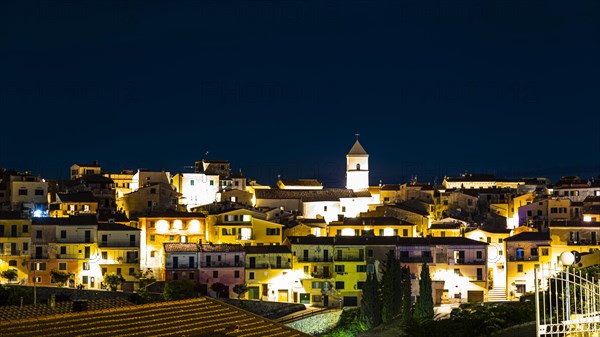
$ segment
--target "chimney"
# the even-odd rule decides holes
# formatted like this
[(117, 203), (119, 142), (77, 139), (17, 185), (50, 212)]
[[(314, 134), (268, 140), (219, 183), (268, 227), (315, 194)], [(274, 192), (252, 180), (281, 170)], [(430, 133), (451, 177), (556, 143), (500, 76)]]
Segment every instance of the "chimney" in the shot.
[(94, 160), (93, 164), (96, 165), (98, 165), (98, 160)]
[(51, 308), (55, 308), (55, 302), (56, 302), (55, 298), (55, 294), (51, 294), (50, 297), (49, 301), (49, 305)]

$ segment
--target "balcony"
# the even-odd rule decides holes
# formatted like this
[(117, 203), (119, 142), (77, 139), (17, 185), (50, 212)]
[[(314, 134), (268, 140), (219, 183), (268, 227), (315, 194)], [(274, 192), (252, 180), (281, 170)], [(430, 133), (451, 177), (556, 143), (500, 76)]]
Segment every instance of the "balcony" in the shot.
[(43, 253), (41, 254), (32, 254), (31, 258), (32, 260), (49, 259), (49, 257), (48, 253)]
[(519, 256), (509, 256), (508, 260), (511, 261), (539, 261), (539, 256), (531, 256), (527, 257)]
[[(56, 254), (56, 259), (84, 259), (84, 256), (81, 254)], [(90, 258), (85, 258), (88, 259)]]
[(15, 256), (28, 255), (29, 253), (29, 251), (14, 250), (11, 251), (10, 249), (5, 249), (4, 251), (0, 251), (0, 256)]
[(267, 269), (269, 268), (269, 264), (267, 263), (258, 263), (254, 264), (249, 264), (247, 265), (247, 269)]
[(271, 264), (270, 267), (272, 269), (290, 269), (291, 267), (289, 262), (284, 262), (286, 263), (276, 264)]
[(255, 240), (255, 235), (242, 235), (238, 234), (237, 236), (236, 234), (236, 240), (245, 241), (251, 240)]
[(129, 248), (139, 248), (140, 246), (140, 241), (130, 242), (131, 241), (114, 242), (100, 241), (98, 244), (99, 247), (108, 248)]
[(464, 265), (485, 265), (487, 261), (483, 260), (469, 260), (461, 258), (457, 259), (456, 258), (455, 264)]
[(328, 270), (327, 272), (323, 271), (318, 271), (320, 272), (313, 272), (310, 274), (312, 278), (317, 278), (326, 279), (331, 278), (331, 274)]
[(419, 256), (410, 256), (406, 257), (400, 257), (399, 260), (400, 262), (409, 263), (433, 263), (433, 257), (431, 256), (427, 257)]
[(573, 245), (577, 246), (586, 245), (599, 245), (600, 243), (596, 240), (591, 240), (581, 239), (583, 240), (575, 241), (568, 241), (568, 245)]
[(88, 240), (81, 238), (57, 238), (56, 241), (56, 243), (68, 244), (90, 244), (97, 243), (95, 242), (97, 241), (92, 239)]
[(243, 267), (244, 263), (240, 261), (241, 262), (230, 263), (232, 262), (212, 262), (209, 264), (205, 262), (202, 262), (201, 265), (202, 268), (234, 268)]
[(326, 258), (322, 257), (309, 257), (299, 256), (298, 258), (298, 262), (320, 262), (324, 263), (329, 262), (333, 262), (333, 258), (331, 256)]
[(335, 260), (336, 261), (348, 261), (350, 262), (355, 261), (359, 262), (361, 261), (365, 261), (365, 257), (362, 255), (345, 255), (341, 256), (337, 256)]
[(191, 264), (187, 263), (179, 263), (177, 264), (167, 263), (166, 266), (167, 269), (196, 269), (198, 268), (198, 264), (196, 263)]

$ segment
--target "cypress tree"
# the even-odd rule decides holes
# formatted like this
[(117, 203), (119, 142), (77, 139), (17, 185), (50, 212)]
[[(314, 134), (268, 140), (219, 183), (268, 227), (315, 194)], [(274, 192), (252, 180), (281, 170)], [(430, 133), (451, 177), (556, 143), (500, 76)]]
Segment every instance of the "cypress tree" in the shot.
[(402, 307), (401, 311), (402, 319), (405, 323), (409, 323), (412, 319), (411, 305), (412, 303), (412, 290), (410, 274), (410, 270), (408, 266), (402, 266), (402, 280), (401, 284), (402, 296)]
[(402, 304), (402, 290), (401, 286), (402, 280), (402, 270), (399, 259), (393, 257), (393, 274), (394, 276), (393, 281), (394, 285), (393, 290), (393, 308), (394, 316), (398, 316), (401, 312)]
[(433, 319), (434, 315), (433, 305), (432, 290), (432, 283), (431, 278), (429, 272), (429, 268), (425, 262), (422, 266), (419, 283), (419, 297), (417, 300), (414, 313), (414, 317), (417, 321), (421, 322), (427, 320)]
[(391, 321), (394, 315), (394, 285), (394, 269), (393, 271), (394, 259), (393, 252), (388, 252), (387, 257), (386, 266), (383, 274), (381, 287), (382, 305), (381, 315), (383, 323), (387, 323)]
[(379, 325), (381, 322), (381, 305), (379, 295), (379, 283), (376, 276), (372, 273), (368, 273), (366, 282), (362, 291), (363, 295), (361, 301), (360, 316), (360, 320), (363, 326), (366, 330)]

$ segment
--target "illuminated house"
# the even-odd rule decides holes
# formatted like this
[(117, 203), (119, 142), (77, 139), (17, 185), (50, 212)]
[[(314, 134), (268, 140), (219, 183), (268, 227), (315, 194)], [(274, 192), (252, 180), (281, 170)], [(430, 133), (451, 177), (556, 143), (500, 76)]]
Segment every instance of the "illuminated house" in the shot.
[(101, 167), (98, 163), (98, 161), (95, 161), (91, 164), (78, 164), (78, 163), (71, 165), (70, 170), (70, 179), (73, 180), (80, 178), (86, 175), (101, 175)]
[(490, 227), (482, 227), (465, 233), (465, 237), (474, 240), (488, 243), (487, 250), (487, 261), (489, 286), (490, 290), (488, 296), (488, 301), (499, 301), (506, 300), (507, 296), (506, 291), (506, 256), (504, 240), (510, 236), (510, 230), (506, 229)]
[(380, 204), (384, 204), (393, 203), (399, 202), (403, 200), (402, 197), (401, 189), (399, 184), (383, 184), (380, 189)]
[(436, 221), (431, 224), (429, 228), (429, 235), (433, 237), (460, 237), (463, 233), (466, 228), (465, 224), (460, 221), (446, 221), (440, 220), (442, 221)]
[(458, 177), (444, 177), (443, 186), (447, 189), (475, 189), (506, 188), (517, 189), (520, 185), (524, 185), (526, 183), (521, 179), (505, 179), (497, 178), (492, 174), (467, 174), (465, 173)]
[(18, 276), (10, 282), (17, 282), (26, 283), (28, 278), (28, 273), (27, 262), (29, 259), (31, 240), (30, 236), (31, 222), (29, 219), (21, 217), (21, 212), (17, 211), (0, 211), (0, 272), (9, 269), (14, 269), (18, 272)]
[(140, 260), (139, 262), (140, 252), (140, 230), (127, 225), (111, 222), (99, 222), (97, 227), (98, 239), (98, 249), (100, 256), (99, 264), (101, 269), (101, 274), (112, 273), (123, 276), (126, 282), (138, 282), (134, 275), (139, 272)]
[(277, 246), (245, 246), (246, 260), (245, 266), (246, 276), (246, 283), (248, 287), (247, 299), (261, 299), (266, 301), (289, 302), (298, 302), (301, 291), (301, 285), (300, 281), (292, 270), (292, 265), (291, 261), (292, 255), (290, 247), (283, 245)]
[(368, 190), (362, 190), (354, 191), (350, 189), (328, 188), (322, 189), (304, 190), (270, 189), (255, 189), (256, 207), (277, 208), (294, 212), (306, 218), (323, 218), (328, 222), (336, 220), (341, 216), (351, 217), (355, 217), (368, 210), (368, 205), (372, 203), (372, 196)]
[(138, 217), (137, 226), (141, 231), (140, 248), (140, 270), (152, 269), (157, 280), (164, 280), (166, 276), (164, 264), (165, 260), (164, 243), (200, 243), (206, 241), (205, 222), (205, 216), (201, 213), (193, 213), (170, 211), (164, 211)]
[(188, 211), (195, 207), (211, 203), (217, 201), (217, 194), (219, 191), (219, 175), (217, 174), (212, 175), (203, 173), (178, 173), (173, 178), (173, 185), (175, 186), (175, 190), (181, 193), (180, 203), (187, 206)]
[(318, 190), (323, 189), (323, 185), (319, 181), (315, 179), (279, 179), (276, 186), (280, 189), (297, 190), (309, 190), (313, 189)]
[(198, 261), (200, 261), (200, 245), (196, 243), (164, 243), (165, 267), (165, 280), (189, 280), (197, 283), (199, 280), (199, 266)]
[(226, 160), (214, 160), (204, 159), (195, 161), (195, 173), (202, 173), (206, 175), (214, 176), (217, 175), (219, 180), (218, 181), (219, 191), (223, 191), (233, 189), (246, 190), (246, 181), (240, 169), (239, 174), (232, 174), (230, 162)]
[(116, 209), (114, 184), (113, 180), (102, 175), (98, 174), (90, 174), (65, 182), (68, 193), (90, 191), (98, 201), (98, 213), (110, 213)]
[(83, 192), (67, 193), (57, 193), (55, 201), (49, 205), (49, 215), (53, 217), (66, 217), (78, 215), (92, 214), (96, 214), (98, 207), (98, 201), (92, 193), (88, 191)]
[(208, 241), (217, 244), (231, 244), (254, 245), (260, 244), (269, 245), (280, 245), (283, 241), (283, 225), (273, 222), (265, 220), (266, 216), (263, 212), (241, 208), (216, 214), (210, 214), (206, 218)]
[(557, 263), (560, 254), (566, 251), (572, 252), (575, 251), (581, 254), (600, 250), (600, 222), (570, 221), (554, 221), (549, 224), (548, 228), (550, 232), (551, 243), (552, 247), (553, 263)]
[(518, 209), (519, 219), (520, 226), (531, 226), (539, 228), (545, 228), (550, 222), (560, 220), (581, 220), (583, 216), (583, 204), (579, 203), (576, 203), (565, 197), (553, 197), (549, 198), (534, 200), (530, 203), (523, 206)]
[(529, 292), (534, 292), (534, 268), (544, 265), (551, 267), (555, 266), (552, 261), (553, 251), (549, 232), (523, 232), (505, 239), (507, 262), (506, 275), (507, 279), (506, 281), (508, 297), (509, 300), (517, 298)]
[(44, 285), (49, 285), (53, 284), (50, 271), (54, 269), (60, 271), (70, 272), (74, 274), (74, 279), (68, 282), (70, 287), (80, 283), (87, 288), (99, 288), (101, 280), (100, 259), (97, 243), (97, 220), (95, 215), (82, 215), (65, 218), (33, 218), (31, 232), (31, 256), (29, 274), (29, 282), (35, 282)]
[(436, 304), (448, 302), (483, 301), (487, 298), (488, 284), (487, 259), (487, 243), (460, 237), (430, 237), (426, 238), (398, 238), (396, 253), (401, 263), (409, 266), (413, 279), (413, 294), (418, 294), (418, 283), (415, 278), (420, 274), (421, 266), (424, 262), (428, 263), (433, 284), (433, 297)]
[(48, 183), (39, 176), (35, 176), (28, 172), (7, 171), (3, 173), (2, 182), (0, 185), (0, 191), (4, 196), (2, 209), (7, 210), (22, 211), (25, 215), (29, 216), (33, 215), (35, 211), (44, 212), (47, 210), (48, 202)]
[(416, 228), (415, 224), (392, 217), (365, 217), (361, 218), (344, 218), (343, 221), (333, 221), (327, 226), (328, 230), (328, 236), (360, 236), (370, 233), (377, 236), (392, 236), (413, 237), (417, 236)]
[(593, 196), (584, 198), (583, 207), (583, 221), (588, 222), (600, 222), (600, 196)]
[(381, 267), (386, 261), (386, 255), (390, 252), (400, 260), (401, 264), (409, 267), (413, 278), (413, 295), (418, 294), (418, 284), (416, 278), (424, 261), (429, 264), (432, 279), (434, 283), (434, 300), (438, 303), (455, 301), (484, 300), (487, 293), (487, 243), (461, 238), (414, 238), (369, 236), (355, 237), (287, 237), (294, 256), (294, 272), (303, 284), (298, 298), (309, 300), (311, 304), (319, 306), (356, 306), (360, 303), (367, 272), (381, 272)]
[(587, 196), (600, 196), (600, 180), (586, 180), (576, 176), (570, 176), (568, 177), (563, 177), (554, 185), (553, 192), (554, 196), (561, 197), (565, 197), (575, 202), (583, 202)]
[(290, 244), (293, 256), (293, 263), (294, 273), (301, 283), (298, 296), (301, 303), (327, 307), (330, 306), (338, 305), (338, 299), (333, 296), (334, 286), (333, 280), (334, 278), (333, 271), (334, 237), (295, 236), (293, 237), (289, 236), (287, 241)]
[(302, 236), (313, 235), (317, 237), (327, 236), (327, 224), (324, 219), (318, 219), (302, 218), (296, 220), (295, 224), (288, 225), (284, 231), (285, 233), (285, 237), (294, 236)]
[(172, 210), (177, 210), (178, 201), (180, 194), (173, 189), (169, 184), (158, 183), (139, 188), (132, 192), (124, 195), (117, 200), (117, 208), (119, 212), (124, 212), (128, 217), (143, 216), (150, 213), (162, 212)]
[(200, 275), (199, 279), (201, 286), (202, 292), (214, 296), (218, 296), (211, 288), (213, 284), (218, 283), (225, 285), (227, 290), (219, 294), (219, 297), (238, 297), (233, 291), (233, 286), (244, 283), (245, 271), (244, 267), (246, 258), (245, 257), (246, 253), (242, 245), (236, 244), (202, 244), (200, 247)]
[(132, 192), (131, 185), (133, 181), (134, 172), (131, 170), (123, 170), (119, 173), (103, 173), (103, 176), (113, 180), (114, 184), (115, 191), (115, 195), (116, 199), (120, 198), (124, 195)]
[(401, 204), (391, 204), (385, 206), (385, 216), (389, 217), (393, 217), (415, 225), (415, 232), (419, 235), (426, 236), (431, 221), (430, 212), (426, 210), (413, 207), (403, 203)]

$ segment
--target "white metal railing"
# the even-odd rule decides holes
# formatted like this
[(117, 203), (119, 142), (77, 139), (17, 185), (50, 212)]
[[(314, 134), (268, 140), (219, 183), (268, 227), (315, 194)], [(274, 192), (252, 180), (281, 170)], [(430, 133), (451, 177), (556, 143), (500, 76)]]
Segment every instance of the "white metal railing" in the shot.
[(549, 336), (600, 337), (600, 281), (588, 276), (573, 268), (566, 267), (562, 270), (539, 268), (535, 268), (535, 297), (537, 337)]

